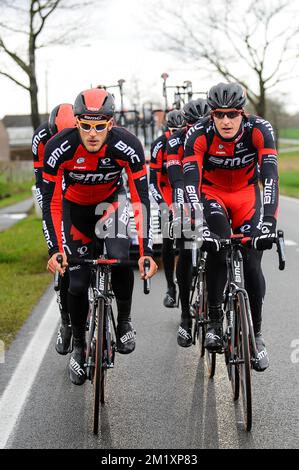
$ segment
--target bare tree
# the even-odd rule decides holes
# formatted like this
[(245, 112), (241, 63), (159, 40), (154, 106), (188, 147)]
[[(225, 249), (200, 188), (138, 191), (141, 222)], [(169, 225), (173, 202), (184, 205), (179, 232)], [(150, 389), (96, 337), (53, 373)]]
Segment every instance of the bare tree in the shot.
[[(79, 6), (84, 8), (89, 2), (76, 4), (67, 0), (28, 0), (26, 6), (24, 1), (20, 0), (0, 0), (2, 9), (0, 23), (0, 52), (4, 52), (6, 57), (16, 66), (15, 72), (7, 71), (4, 65), (0, 64), (0, 74), (24, 89), (30, 94), (31, 110), (31, 119), (33, 128), (39, 127), (40, 121), (38, 103), (38, 86), (36, 72), (36, 53), (38, 49), (52, 44), (66, 44), (67, 41), (78, 28), (71, 23), (71, 26), (60, 28), (56, 25), (55, 32), (51, 38), (45, 38), (45, 34), (50, 18), (58, 8), (69, 11)], [(20, 41), (17, 47), (8, 45), (12, 38), (20, 35)], [(20, 71), (26, 76), (24, 82), (20, 77)], [(42, 38), (46, 41), (42, 43)]]
[(190, 4), (185, 0), (184, 5), (177, 12), (172, 5), (171, 9), (164, 9), (164, 13), (172, 27), (172, 32), (165, 31), (162, 35), (165, 39), (163, 48), (186, 60), (196, 61), (201, 70), (205, 69), (214, 74), (216, 72), (227, 81), (239, 82), (247, 91), (248, 99), (257, 114), (266, 117), (266, 95), (284, 81), (295, 77), (295, 68), (298, 63), (298, 43), (299, 28), (296, 24), (296, 12), (298, 8), (293, 0), (252, 0), (247, 3), (233, 0), (210, 0), (208, 5), (204, 0), (198, 0)]

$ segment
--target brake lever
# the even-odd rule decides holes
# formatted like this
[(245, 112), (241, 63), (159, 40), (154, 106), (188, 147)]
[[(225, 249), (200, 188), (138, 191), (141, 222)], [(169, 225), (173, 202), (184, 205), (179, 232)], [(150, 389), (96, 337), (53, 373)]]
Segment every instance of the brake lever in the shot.
[[(61, 286), (61, 276), (58, 270), (56, 270), (54, 276), (54, 289), (55, 291), (59, 291)], [(63, 257), (60, 255), (58, 255), (57, 258), (56, 257), (58, 263), (62, 266), (63, 261)]]
[(285, 268), (285, 263), (286, 259), (285, 254), (284, 232), (281, 230), (277, 230), (277, 234), (276, 241), (277, 251), (279, 259), (279, 270), (284, 270)]

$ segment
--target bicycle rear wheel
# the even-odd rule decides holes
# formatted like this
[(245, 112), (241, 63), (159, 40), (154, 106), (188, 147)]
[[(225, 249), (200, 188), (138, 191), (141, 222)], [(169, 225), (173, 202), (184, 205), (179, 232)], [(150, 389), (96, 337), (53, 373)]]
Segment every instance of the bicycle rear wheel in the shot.
[(239, 315), (238, 340), (237, 351), (238, 349), (238, 369), (242, 402), (243, 420), (245, 430), (250, 432), (252, 425), (252, 407), (251, 362), (250, 350), (249, 333), (247, 318), (247, 308), (243, 292), (237, 292), (236, 298), (237, 314)]
[(103, 299), (99, 299), (97, 308), (96, 317), (97, 318), (96, 323), (97, 323), (95, 335), (96, 335), (95, 367), (93, 381), (94, 395), (93, 418), (93, 433), (98, 435), (99, 419), (99, 413), (100, 401), (102, 401), (102, 395), (104, 398), (104, 379), (103, 354), (103, 346), (104, 324), (104, 315), (105, 305)]

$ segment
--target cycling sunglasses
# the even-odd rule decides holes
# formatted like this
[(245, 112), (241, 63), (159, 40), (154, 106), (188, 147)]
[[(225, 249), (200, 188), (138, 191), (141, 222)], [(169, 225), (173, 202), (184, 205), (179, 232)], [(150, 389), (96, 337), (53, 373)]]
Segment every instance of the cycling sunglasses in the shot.
[(92, 130), (90, 129), (95, 129), (96, 132), (103, 132), (107, 127), (110, 122), (110, 120), (108, 121), (102, 121), (92, 122), (78, 119), (78, 123), (80, 128), (81, 129), (85, 132), (89, 132)]
[(226, 111), (214, 110), (211, 112), (212, 116), (216, 117), (218, 119), (223, 119), (226, 115), (228, 119), (233, 119), (243, 113), (243, 110), (231, 109), (233, 110), (224, 110)]

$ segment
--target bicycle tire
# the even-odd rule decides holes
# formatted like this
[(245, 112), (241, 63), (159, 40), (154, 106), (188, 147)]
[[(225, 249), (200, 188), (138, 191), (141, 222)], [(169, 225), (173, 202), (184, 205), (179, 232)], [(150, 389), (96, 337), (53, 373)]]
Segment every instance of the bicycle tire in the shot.
[(214, 377), (216, 368), (216, 353), (214, 352), (209, 352), (207, 349), (205, 353), (206, 364), (208, 372), (208, 376), (211, 380)]
[[(202, 344), (204, 345), (206, 333), (206, 330), (209, 323), (208, 312), (208, 294), (206, 282), (206, 277), (204, 274), (203, 302), (203, 317), (204, 321), (202, 331), (203, 331), (202, 336)], [(211, 380), (214, 377), (216, 368), (216, 352), (210, 352), (205, 348), (204, 347), (205, 352), (205, 356), (206, 364), (208, 372), (208, 376)]]
[(104, 315), (105, 305), (103, 299), (99, 299), (96, 312), (97, 318), (96, 325), (97, 323), (96, 332), (96, 340), (95, 363), (95, 367), (93, 381), (94, 394), (93, 415), (93, 433), (98, 435), (100, 404), (104, 386), (103, 373), (103, 365), (102, 361), (103, 347), (104, 323)]
[[(239, 317), (238, 317), (235, 309), (233, 313), (232, 329), (231, 330), (229, 336), (227, 334), (226, 339), (227, 343), (225, 347), (225, 358), (228, 376), (229, 380), (230, 380), (233, 398), (234, 401), (238, 401), (239, 397), (240, 384), (238, 366), (233, 362), (237, 360), (238, 328)], [(225, 314), (226, 322), (226, 326), (225, 331), (227, 331), (227, 324), (228, 322), (227, 313)]]
[(239, 312), (239, 317), (240, 319), (238, 331), (238, 358), (240, 361), (238, 365), (238, 370), (240, 381), (240, 388), (242, 403), (243, 421), (245, 430), (250, 432), (252, 425), (252, 391), (251, 368), (250, 341), (249, 343), (249, 331), (247, 319), (247, 311), (246, 304), (243, 292), (237, 292), (236, 297), (236, 301)]

